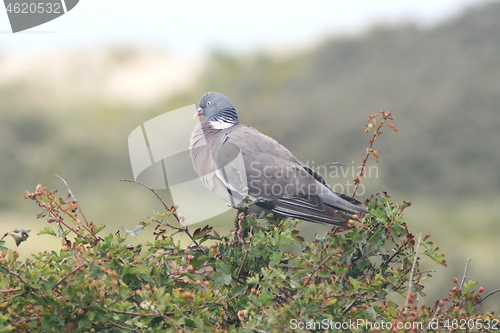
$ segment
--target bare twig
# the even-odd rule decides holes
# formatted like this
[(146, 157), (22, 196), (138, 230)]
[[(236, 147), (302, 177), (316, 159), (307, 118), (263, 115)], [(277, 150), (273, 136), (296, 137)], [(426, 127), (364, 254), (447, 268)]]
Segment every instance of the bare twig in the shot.
[(383, 262), (383, 265), (388, 265), (397, 255), (401, 253), (401, 251), (404, 246), (403, 244), (399, 246), (397, 250), (393, 253), (393, 255), (388, 258), (388, 259)]
[[(162, 204), (167, 211), (171, 210), (168, 206), (154, 189), (140, 182), (134, 180), (122, 179), (120, 180), (124, 182), (129, 182), (137, 184), (151, 191), (158, 199)], [(199, 245), (188, 230), (187, 226), (183, 226), (182, 228), (174, 228), (180, 230), (186, 233), (196, 246), (199, 247)], [(172, 215), (175, 217), (179, 224), (183, 224), (176, 211), (173, 211)]]
[(314, 169), (312, 170), (316, 173), (320, 172), (317, 170), (322, 167), (330, 165), (341, 166), (348, 166), (350, 165), (346, 163), (336, 162), (327, 162), (329, 163), (325, 163), (318, 166)]
[(240, 266), (237, 273), (236, 277), (239, 278), (241, 271), (246, 260), (249, 252), (249, 251), (248, 249), (245, 253), (244, 257)]
[[(170, 209), (169, 208), (163, 200), (158, 194), (155, 190), (144, 184), (140, 182), (134, 180), (122, 179), (120, 180), (124, 182), (129, 182), (137, 184), (149, 190), (153, 193), (155, 194), (155, 195), (160, 201), (163, 205), (166, 210)], [(175, 214), (174, 216), (179, 220)]]
[(342, 312), (342, 315), (345, 315), (351, 308), (356, 302), (358, 300), (356, 300), (352, 301)]
[[(62, 225), (72, 232), (80, 238), (85, 238), (77, 229), (73, 228), (67, 223), (64, 220), (58, 213), (51, 209), (47, 207), (45, 203), (40, 200), (37, 196), (38, 191), (34, 193), (30, 194), (32, 199), (36, 201), (39, 207), (45, 208), (47, 212), (52, 218), (48, 220), (49, 223), (54, 222), (59, 223), (57, 224)], [(65, 210), (62, 207), (59, 203), (54, 200), (53, 203), (67, 216), (75, 221), (76, 217), (70, 214)], [(91, 232), (86, 226), (82, 225), (82, 227), (86, 229), (94, 238), (96, 240), (99, 238)]]
[(408, 294), (406, 298), (405, 305), (405, 313), (408, 309), (409, 297), (410, 292), (411, 292), (413, 276), (414, 271), (418, 257), (418, 253), (422, 235), (420, 232), (418, 242), (415, 251), (415, 255), (414, 259), (410, 273), (409, 282), (407, 293)]
[(468, 258), (466, 262), (464, 272), (460, 285), (458, 289), (461, 291), (462, 288), (465, 282), (468, 269), (469, 264), (471, 260), (471, 258)]
[(87, 226), (89, 224), (80, 206), (80, 204), (72, 192), (68, 184), (63, 178), (56, 174), (55, 173), (55, 177), (59, 178), (65, 185), (68, 191), (74, 202), (78, 204), (78, 208), (77, 208), (79, 212), (83, 218)]
[[(388, 119), (393, 119), (392, 114), (384, 110), (380, 110), (382, 111), (378, 112), (382, 114), (382, 119), (378, 126), (375, 130), (372, 138), (369, 142), (369, 146), (366, 150), (366, 154), (362, 162), (361, 169), (359, 174), (354, 181), (356, 185), (352, 197), (354, 198), (361, 181), (364, 176), (365, 168), (366, 168), (366, 164), (370, 155), (373, 154), (374, 158), (378, 161), (378, 154), (379, 152), (373, 149), (373, 145), (375, 141), (381, 133), (380, 130), (383, 126), (389, 126), (393, 131), (398, 132), (393, 123), (385, 124)], [(373, 119), (379, 116), (377, 113), (373, 115), (369, 116), (367, 123), (365, 127), (365, 132), (367, 132), (375, 125), (369, 122)]]
[[(113, 310), (109, 312), (111, 312), (116, 314), (120, 314), (132, 316), (145, 317), (162, 317), (175, 314), (173, 313), (175, 312), (165, 312), (164, 314), (152, 313), (145, 313), (133, 312), (123, 311)], [(193, 311), (191, 310), (189, 310), (187, 311), (184, 312), (190, 313)]]
[(23, 290), (20, 288), (16, 288), (16, 289), (0, 290), (0, 294), (3, 293), (15, 292)]
[(109, 322), (110, 324), (119, 328), (125, 330), (133, 332), (137, 332), (140, 333), (141, 331), (137, 329), (127, 327), (117, 323), (110, 321)]
[(307, 279), (304, 285), (304, 287), (307, 286), (312, 279), (315, 274), (321, 269), (326, 262), (327, 261), (337, 253), (333, 252), (332, 253), (328, 255), (325, 259), (321, 261), (315, 269)]
[(431, 319), (424, 328), (422, 332), (423, 333), (427, 333), (427, 332), (429, 328), (429, 324), (433, 322), (436, 318), (440, 311), (441, 311), (442, 307), (440, 304), (442, 302), (438, 302), (438, 305), (434, 313), (432, 318)]
[(10, 274), (17, 277), (24, 285), (27, 285), (27, 282), (17, 273), (13, 271), (9, 270), (9, 274)]
[(88, 264), (86, 263), (84, 263), (75, 268), (69, 273), (59, 280), (51, 289), (54, 289), (67, 278), (72, 274), (74, 273), (86, 265)]
[(237, 225), (238, 229), (236, 233), (238, 241), (242, 244), (245, 244), (244, 237), (246, 236), (245, 233), (245, 229), (242, 224), (244, 217), (246, 216), (244, 212), (242, 211), (243, 212), (239, 212), (237, 216)]
[(485, 299), (494, 294), (498, 292), (500, 292), (500, 289), (497, 289), (491, 292), (483, 298), (474, 304), (474, 306), (479, 304), (483, 302)]

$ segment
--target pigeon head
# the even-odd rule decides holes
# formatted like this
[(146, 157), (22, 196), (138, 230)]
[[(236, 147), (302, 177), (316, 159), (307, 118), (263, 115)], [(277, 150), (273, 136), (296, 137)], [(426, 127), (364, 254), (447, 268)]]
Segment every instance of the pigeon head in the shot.
[(196, 117), (202, 115), (206, 116), (208, 121), (222, 123), (220, 122), (234, 125), (239, 123), (237, 111), (231, 101), (225, 96), (219, 93), (213, 92), (209, 92), (202, 96), (199, 102), (199, 108), (194, 115)]

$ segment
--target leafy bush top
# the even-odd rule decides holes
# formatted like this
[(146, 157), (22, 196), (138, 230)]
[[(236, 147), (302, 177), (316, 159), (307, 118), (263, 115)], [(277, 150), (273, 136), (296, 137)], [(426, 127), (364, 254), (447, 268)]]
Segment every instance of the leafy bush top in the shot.
[[(193, 234), (176, 222), (172, 224), (175, 207), (153, 215), (145, 224), (154, 226), (154, 242), (133, 246), (125, 244), (125, 238), (118, 232), (104, 236), (97, 234), (104, 227), (81, 221), (77, 215), (78, 204), (73, 201), (56, 197), (56, 193), (39, 185), (34, 193), (27, 193), (25, 197), (36, 201), (48, 222), (57, 226), (57, 230), (45, 226), (39, 234), (50, 234), (62, 241), (62, 250), (37, 254), (22, 263), (16, 251), (2, 250), (0, 261), (0, 332), (186, 332), (193, 331), (268, 332), (324, 330), (361, 332), (424, 331), (433, 323), (443, 329), (445, 325), (460, 325), (460, 320), (480, 332), (493, 332), (498, 319), (491, 314), (476, 315), (476, 305), (480, 303), (484, 288), (474, 289), (475, 281), (458, 284), (451, 289), (447, 299), (438, 301), (435, 307), (418, 306), (418, 297), (424, 295), (420, 280), (431, 275), (419, 269), (420, 255), (425, 255), (442, 265), (447, 264), (429, 237), (416, 237), (408, 231), (402, 213), (409, 203), (394, 204), (386, 193), (370, 198), (368, 206), (371, 213), (348, 230), (333, 229), (325, 235), (317, 235), (314, 241), (306, 243), (294, 228), (298, 222), (290, 219), (280, 220), (264, 216), (254, 218), (240, 213), (237, 217), (239, 227), (249, 231), (245, 238), (238, 232), (222, 237), (210, 227), (196, 230)], [(179, 232), (192, 236), (192, 247), (184, 248), (172, 237)], [(284, 250), (291, 247), (300, 248), (299, 253), (293, 254)], [(407, 329), (395, 330), (398, 324)]]

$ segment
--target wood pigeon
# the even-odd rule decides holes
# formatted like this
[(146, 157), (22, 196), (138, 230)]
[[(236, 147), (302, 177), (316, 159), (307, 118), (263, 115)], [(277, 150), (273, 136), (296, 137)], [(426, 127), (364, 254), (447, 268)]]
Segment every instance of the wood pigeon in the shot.
[(227, 97), (219, 93), (209, 92), (203, 96), (199, 102), (199, 108), (194, 116), (205, 115), (206, 119), (195, 126), (190, 139), (190, 153), (194, 168), (206, 187), (227, 203), (233, 207), (243, 207), (248, 201), (255, 202), (248, 208), (257, 214), (263, 210), (306, 221), (345, 227), (351, 215), (357, 213), (368, 214), (367, 210), (358, 206), (362, 203), (355, 199), (331, 190), (322, 176), (294, 157), (292, 153), (273, 139), (248, 126), (239, 123), (238, 114), (235, 107)]

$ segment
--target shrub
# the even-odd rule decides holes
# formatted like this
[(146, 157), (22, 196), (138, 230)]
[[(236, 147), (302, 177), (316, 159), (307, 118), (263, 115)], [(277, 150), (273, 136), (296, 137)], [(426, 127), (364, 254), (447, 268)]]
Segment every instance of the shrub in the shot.
[[(465, 327), (463, 331), (494, 332), (499, 319), (490, 314), (475, 314), (484, 288), (474, 289), (475, 281), (458, 284), (451, 288), (448, 298), (437, 302), (435, 307), (418, 306), (418, 297), (424, 295), (420, 281), (430, 273), (419, 270), (420, 255), (425, 255), (445, 266), (445, 259), (428, 237), (416, 237), (409, 232), (403, 220), (403, 212), (410, 203), (394, 204), (387, 194), (372, 196), (368, 205), (371, 213), (348, 230), (333, 229), (325, 235), (317, 235), (313, 242), (306, 243), (295, 229), (297, 221), (239, 215), (239, 224), (249, 232), (244, 240), (237, 232), (223, 237), (210, 227), (198, 229), (191, 235), (187, 228), (171, 224), (168, 220), (175, 214), (175, 206), (155, 215), (145, 224), (154, 226), (155, 242), (127, 246), (119, 232), (101, 237), (98, 233), (103, 227), (79, 220), (77, 203), (56, 197), (56, 192), (39, 185), (35, 191), (24, 196), (36, 201), (48, 222), (57, 226), (57, 231), (44, 227), (39, 234), (50, 234), (62, 241), (62, 250), (37, 254), (21, 263), (15, 250), (3, 250), (0, 262), (0, 332), (139, 332), (190, 331), (267, 332), (323, 330), (327, 328), (340, 331), (365, 332), (391, 332), (403, 325), (400, 331), (409, 332), (440, 329)], [(187, 233), (192, 237), (192, 247), (184, 248), (172, 238), (178, 232)], [(285, 253), (282, 248), (299, 245), (302, 250), (297, 254)]]
[[(265, 216), (253, 217), (241, 212), (236, 216), (236, 230), (228, 236), (221, 236), (209, 226), (191, 232), (181, 224), (182, 218), (173, 206), (156, 213), (146, 222), (141, 222), (135, 230), (101, 235), (104, 226), (88, 222), (67, 184), (70, 195), (60, 199), (56, 192), (39, 185), (33, 193), (27, 192), (24, 197), (35, 201), (41, 210), (37, 217), (46, 219), (48, 223), (38, 234), (51, 234), (61, 242), (61, 250), (34, 254), (32, 258), (20, 262), (17, 252), (6, 248), (3, 239), (11, 234), (18, 245), (28, 240), (29, 230), (18, 228), (0, 238), (0, 332), (284, 332), (332, 331), (345, 332), (491, 332), (499, 330), (499, 318), (490, 313), (476, 314), (476, 306), (498, 289), (483, 297), (484, 288), (475, 289), (476, 281), (455, 280), (446, 299), (437, 300), (435, 307), (419, 306), (419, 298), (425, 296), (421, 280), (431, 276), (429, 271), (420, 270), (420, 257), (424, 255), (445, 266), (444, 257), (428, 236), (414, 235), (408, 230), (402, 214), (411, 203), (394, 203), (386, 192), (372, 196), (366, 201), (370, 214), (361, 219), (353, 217), (352, 226), (346, 229), (335, 228), (323, 235), (316, 235), (313, 242), (305, 242), (295, 228), (299, 221)], [(136, 236), (147, 227), (153, 229), (154, 241), (133, 246), (125, 244), (126, 234)], [(189, 235), (191, 242), (187, 248), (173, 238), (178, 233)], [(372, 139), (367, 154), (376, 154)], [(295, 254), (284, 251), (292, 247), (299, 249)]]

